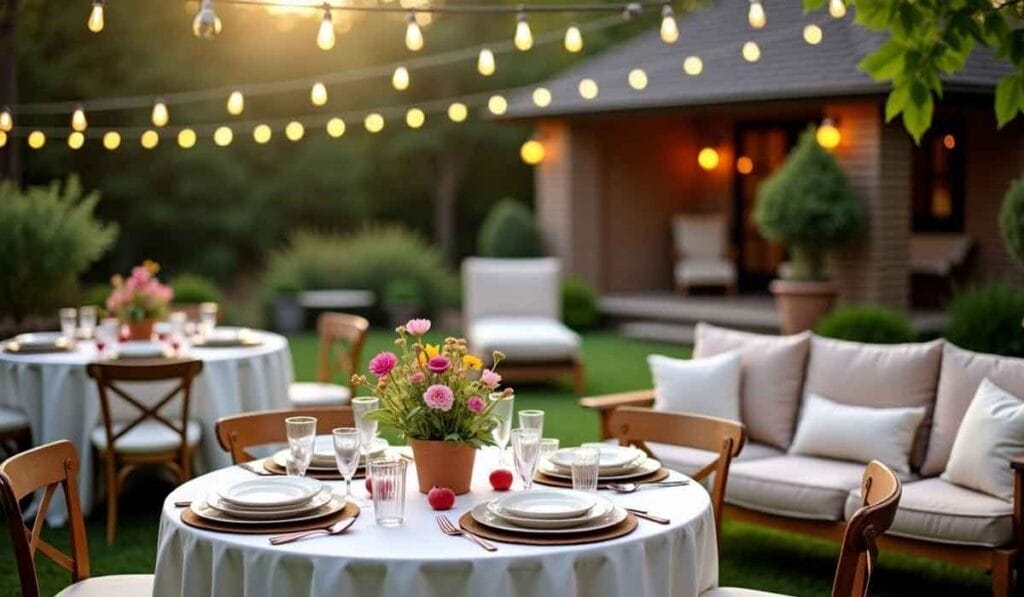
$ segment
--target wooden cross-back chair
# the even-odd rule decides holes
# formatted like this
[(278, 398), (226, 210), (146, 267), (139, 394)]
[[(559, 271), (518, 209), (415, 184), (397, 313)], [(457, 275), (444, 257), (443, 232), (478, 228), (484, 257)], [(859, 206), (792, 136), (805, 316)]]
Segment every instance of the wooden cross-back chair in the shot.
[(655, 411), (650, 409), (634, 407), (621, 407), (612, 412), (609, 421), (609, 428), (622, 446), (633, 445), (652, 455), (645, 442), (649, 441), (693, 448), (717, 453), (717, 457), (692, 475), (693, 479), (700, 481), (714, 474), (714, 480), (711, 492), (711, 499), (714, 512), (716, 531), (720, 533), (722, 510), (729, 469), (733, 458), (739, 455), (746, 441), (746, 432), (743, 424), (730, 420), (689, 414)]
[[(11, 538), (23, 597), (38, 597), (41, 593), (36, 575), (35, 556), (38, 551), (70, 572), (73, 585), (57, 595), (64, 595), (69, 591), (78, 596), (145, 595), (152, 594), (152, 575), (126, 575), (90, 578), (89, 556), (85, 527), (80, 505), (77, 482), (79, 462), (74, 446), (68, 440), (61, 440), (19, 453), (0, 464), (0, 497)], [(63, 491), (67, 509), (71, 548), (70, 556), (44, 540), (41, 535), (48, 508), (58, 487)], [(21, 499), (39, 490), (44, 491), (33, 525), (30, 529), (24, 524), (19, 506)]]
[(250, 447), (287, 441), (286, 418), (294, 416), (310, 416), (317, 419), (317, 435), (330, 434), (332, 429), (340, 427), (355, 427), (354, 416), (350, 406), (315, 409), (277, 410), (242, 414), (225, 417), (217, 421), (215, 429), (220, 446), (231, 455), (233, 463), (237, 464), (257, 459), (246, 449)]
[[(370, 323), (364, 318), (356, 315), (328, 312), (320, 315), (317, 322), (319, 345), (317, 365), (317, 381), (313, 383), (301, 382), (292, 384), (289, 393), (293, 407), (306, 408), (345, 405), (350, 399), (354, 389), (351, 384), (351, 375), (358, 371), (363, 347)], [(340, 377), (344, 383), (334, 383)]]
[[(192, 453), (199, 440), (201, 429), (197, 422), (188, 420), (192, 383), (203, 367), (202, 361), (193, 360), (170, 361), (164, 360), (141, 360), (131, 364), (108, 361), (93, 363), (87, 367), (87, 372), (97, 383), (103, 419), (102, 431), (95, 432), (92, 439), (104, 464), (107, 494), (107, 544), (113, 544), (117, 525), (117, 504), (124, 480), (141, 464), (157, 464), (167, 467), (183, 482), (190, 478)], [(177, 381), (172, 389), (156, 401), (139, 399), (123, 389), (120, 383), (151, 383)], [(115, 419), (113, 405), (118, 398), (139, 412), (124, 420)], [(180, 397), (180, 416), (167, 417), (160, 411)]]

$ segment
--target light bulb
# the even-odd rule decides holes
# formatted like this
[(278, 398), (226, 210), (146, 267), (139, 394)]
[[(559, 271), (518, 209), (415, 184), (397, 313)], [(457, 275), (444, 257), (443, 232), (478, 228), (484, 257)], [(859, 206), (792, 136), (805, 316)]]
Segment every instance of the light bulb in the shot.
[(674, 12), (670, 4), (666, 4), (662, 10), (662, 20), (660, 28), (660, 36), (663, 42), (670, 44), (677, 43), (679, 36), (679, 32), (677, 23), (675, 19)]
[(743, 175), (748, 175), (753, 172), (754, 166), (752, 158), (746, 156), (742, 156), (737, 159), (736, 164), (736, 168), (737, 172)]
[(231, 144), (233, 140), (233, 133), (232, 129), (226, 126), (219, 126), (214, 132), (213, 139), (215, 144), (220, 147), (224, 147)]
[(464, 103), (458, 102), (454, 102), (449, 107), (447, 113), (450, 120), (454, 122), (462, 122), (468, 117), (468, 108)]
[(267, 143), (272, 138), (272, 130), (267, 124), (259, 124), (253, 130), (253, 137), (256, 143), (261, 144)]
[(760, 48), (756, 42), (748, 41), (742, 47), (741, 53), (745, 60), (752, 63), (757, 62), (761, 56)]
[(240, 115), (244, 110), (244, 96), (240, 91), (236, 90), (231, 92), (227, 101), (226, 107), (229, 114), (232, 115)]
[(192, 26), (193, 34), (197, 37), (203, 39), (211, 39), (221, 32), (222, 24), (219, 18), (214, 11), (213, 0), (202, 0), (198, 11), (193, 21)]
[(79, 149), (83, 146), (85, 137), (82, 132), (75, 131), (68, 136), (67, 143), (70, 149), (75, 150)]
[(751, 27), (755, 29), (761, 29), (765, 27), (766, 23), (766, 16), (764, 8), (760, 0), (750, 0), (750, 3), (748, 13), (748, 22)]
[(543, 108), (549, 106), (552, 100), (552, 94), (547, 88), (539, 87), (533, 91), (532, 96), (533, 103), (537, 106)]
[(81, 132), (87, 129), (87, 120), (83, 109), (81, 106), (77, 106), (74, 111), (71, 120), (71, 127), (74, 131)]
[(311, 89), (310, 97), (311, 101), (314, 106), (322, 106), (326, 104), (328, 99), (326, 87), (320, 82), (316, 82)]
[(326, 51), (330, 50), (335, 46), (336, 38), (334, 27), (332, 21), (332, 16), (330, 4), (325, 1), (323, 17), (320, 24), (316, 40), (317, 46), (322, 50)]
[(121, 144), (121, 137), (119, 133), (115, 131), (108, 131), (103, 135), (102, 140), (103, 146), (108, 150), (112, 151), (117, 149)]
[(545, 148), (539, 141), (532, 139), (523, 143), (520, 149), (520, 156), (523, 162), (529, 165), (536, 165), (542, 162), (545, 156)]
[(687, 75), (694, 76), (701, 74), (703, 67), (702, 59), (696, 56), (688, 56), (683, 62), (683, 70)]
[(637, 68), (630, 71), (628, 75), (628, 82), (631, 88), (638, 91), (645, 89), (648, 84), (648, 78), (644, 70)]
[(416, 129), (421, 127), (425, 122), (425, 114), (420, 108), (410, 108), (406, 114), (406, 124), (411, 128)]
[(384, 129), (385, 123), (383, 116), (377, 113), (369, 113), (364, 120), (364, 125), (367, 131), (371, 133), (377, 133)]
[(818, 26), (813, 24), (809, 24), (803, 28), (803, 40), (810, 45), (817, 45), (822, 41), (823, 35), (822, 29)]
[(834, 121), (830, 118), (824, 118), (821, 124), (816, 131), (816, 139), (821, 146), (828, 150), (836, 149), (841, 141), (841, 134)]
[(495, 58), (493, 53), (490, 49), (484, 48), (481, 49), (478, 57), (477, 68), (479, 73), (484, 76), (490, 76), (495, 72), (496, 68)]
[(153, 130), (145, 130), (140, 137), (140, 144), (145, 149), (152, 149), (158, 145), (159, 141), (159, 134)]
[(0, 112), (0, 131), (9, 132), (13, 127), (13, 117), (10, 108), (6, 107)]
[(517, 49), (521, 51), (527, 51), (531, 49), (533, 45), (533, 36), (525, 13), (520, 13), (517, 17), (517, 24), (514, 37), (514, 44)]
[(572, 24), (567, 28), (564, 39), (564, 46), (567, 51), (574, 53), (581, 51), (583, 47), (583, 38), (580, 30), (576, 24)]
[(0, 148), (4, 147), (7, 144), (8, 136), (6, 132), (2, 130), (0, 130)]
[(596, 98), (599, 91), (597, 83), (593, 79), (585, 78), (578, 83), (578, 91), (581, 97), (588, 100)]
[(178, 143), (181, 148), (186, 149), (192, 148), (196, 144), (197, 136), (194, 130), (190, 128), (184, 128), (178, 133), (177, 140)]
[(408, 71), (405, 66), (400, 66), (395, 69), (392, 78), (392, 85), (396, 90), (401, 91), (408, 89), (410, 82), (410, 76)]
[(89, 18), (88, 16), (87, 26), (90, 32), (97, 33), (102, 31), (104, 27), (104, 0), (93, 0)]
[(829, 7), (829, 12), (832, 17), (836, 19), (841, 19), (846, 15), (847, 9), (844, 0), (830, 0)]
[(720, 160), (719, 152), (715, 149), (710, 147), (703, 147), (698, 154), (698, 163), (701, 168), (708, 171), (715, 169), (718, 165)]
[(326, 130), (329, 136), (336, 138), (340, 137), (345, 133), (346, 125), (343, 119), (335, 117), (329, 120), (326, 125)]
[(414, 13), (407, 14), (407, 25), (405, 37), (405, 44), (409, 51), (418, 51), (422, 49), (424, 45), (424, 38), (421, 30)]
[(29, 146), (33, 149), (39, 149), (43, 147), (46, 142), (46, 136), (42, 131), (36, 130), (30, 133), (27, 138), (27, 142)]
[(161, 127), (165, 126), (169, 121), (169, 113), (166, 104), (161, 100), (157, 100), (154, 104), (151, 116), (151, 119), (154, 126)]
[(285, 135), (290, 141), (297, 142), (304, 136), (304, 127), (299, 121), (290, 121), (285, 128)]
[(502, 95), (492, 95), (488, 101), (488, 110), (495, 115), (502, 115), (508, 110), (508, 102)]

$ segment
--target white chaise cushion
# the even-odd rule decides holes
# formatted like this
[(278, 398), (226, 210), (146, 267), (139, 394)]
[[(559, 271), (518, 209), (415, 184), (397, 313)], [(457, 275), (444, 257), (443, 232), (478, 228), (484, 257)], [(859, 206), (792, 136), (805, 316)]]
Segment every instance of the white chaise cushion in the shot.
[(560, 296), (561, 269), (559, 260), (554, 258), (526, 259), (496, 259), (471, 257), (463, 261), (462, 268), (463, 290), (463, 309), (467, 321), (472, 322), (485, 317), (536, 317), (557, 320), (561, 319)]
[(677, 263), (675, 267), (675, 275), (676, 283), (683, 286), (702, 285), (728, 285), (736, 282), (736, 268), (734, 263), (725, 259), (686, 259)]
[(470, 322), (467, 337), (470, 347), (473, 352), (486, 358), (496, 349), (504, 353), (509, 362), (538, 362), (560, 360), (576, 360), (580, 354), (580, 336), (558, 320), (539, 317), (488, 317)]
[[(130, 430), (124, 435), (115, 440), (115, 448), (117, 452), (129, 454), (139, 454), (165, 452), (178, 448), (180, 444), (180, 436), (169, 427), (155, 420), (146, 420)], [(202, 431), (200, 424), (194, 420), (188, 420), (186, 427), (186, 435), (188, 446), (196, 446), (201, 439)], [(91, 438), (93, 445), (100, 451), (107, 450), (107, 439), (105, 429), (102, 425), (93, 430)], [(115, 434), (122, 428), (123, 424), (114, 423), (114, 430)]]
[(731, 466), (726, 492), (726, 502), (757, 511), (796, 518), (834, 521), (843, 519), (844, 509), (850, 491), (860, 486), (864, 468), (863, 464), (791, 454), (782, 456), (745, 461), (737, 461)]
[(152, 595), (153, 591), (154, 575), (134, 574), (132, 575), (116, 575), (92, 577), (69, 586), (57, 593), (56, 597), (139, 597)]
[(319, 382), (296, 382), (289, 385), (289, 398), (293, 406), (300, 408), (309, 407), (341, 406), (346, 404), (350, 401), (351, 393), (349, 387), (336, 384)]
[(679, 412), (718, 417), (738, 421), (740, 417), (739, 393), (740, 377), (740, 358), (738, 352), (728, 352), (711, 357), (686, 360), (657, 355), (649, 355), (647, 360), (651, 370), (655, 392), (654, 410), (670, 412)]
[[(894, 522), (888, 533), (905, 537), (952, 544), (991, 547), (1007, 545), (1013, 537), (1012, 504), (997, 498), (955, 485), (937, 477), (903, 484), (902, 495)], [(847, 520), (861, 504), (860, 492), (858, 488), (849, 495), (846, 508)]]
[(0, 432), (7, 432), (28, 427), (30, 423), (26, 414), (22, 411), (4, 407), (0, 407)]

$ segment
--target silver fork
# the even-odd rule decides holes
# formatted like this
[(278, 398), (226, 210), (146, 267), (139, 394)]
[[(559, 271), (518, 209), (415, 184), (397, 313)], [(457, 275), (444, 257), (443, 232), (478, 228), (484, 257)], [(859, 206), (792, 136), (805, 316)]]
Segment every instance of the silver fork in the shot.
[(270, 538), (269, 541), (272, 545), (279, 545), (310, 537), (325, 535), (327, 536), (340, 534), (349, 528), (356, 521), (355, 517), (350, 517), (324, 528), (275, 536)]
[(497, 551), (497, 547), (481, 538), (456, 526), (444, 515), (437, 515), (436, 518), (438, 524), (443, 533), (450, 536), (464, 536), (469, 538), (488, 551)]
[(673, 487), (689, 485), (689, 480), (678, 480), (676, 481), (666, 481), (650, 483), (608, 483), (606, 487), (620, 493), (632, 493), (637, 491), (642, 488)]

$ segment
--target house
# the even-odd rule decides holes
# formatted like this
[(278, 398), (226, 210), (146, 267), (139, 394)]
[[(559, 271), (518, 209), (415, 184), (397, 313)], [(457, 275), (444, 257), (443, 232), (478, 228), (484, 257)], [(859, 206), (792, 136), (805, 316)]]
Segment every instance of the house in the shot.
[[(545, 155), (535, 170), (536, 215), (552, 253), (562, 258), (566, 272), (581, 276), (603, 293), (638, 293), (671, 290), (673, 261), (670, 219), (678, 213), (719, 212), (727, 218), (741, 290), (763, 291), (785, 257), (785, 250), (762, 239), (750, 217), (759, 184), (781, 164), (801, 131), (829, 119), (840, 135), (833, 153), (851, 181), (868, 217), (861, 240), (834, 258), (831, 269), (844, 301), (878, 303), (905, 310), (912, 303), (911, 247), (922, 240), (925, 256), (915, 255), (914, 268), (941, 274), (961, 260), (971, 279), (1005, 279), (1024, 286), (1024, 274), (1004, 250), (996, 218), (1009, 181), (1024, 174), (1024, 124), (1020, 119), (997, 131), (993, 108), (993, 85), (1008, 68), (987, 52), (976, 51), (963, 71), (946, 79), (944, 99), (936, 107), (933, 126), (917, 147), (898, 119), (887, 125), (883, 112), (889, 85), (874, 81), (856, 67), (859, 61), (886, 38), (855, 24), (851, 13), (837, 20), (824, 11), (804, 15), (799, 1), (766, 2), (767, 26), (757, 31), (747, 24), (748, 0), (722, 0), (680, 17), (678, 43), (665, 44), (655, 29), (587, 60), (539, 85), (551, 91), (551, 104), (539, 108), (528, 89), (511, 98), (507, 118), (532, 121)], [(930, 256), (928, 238), (968, 239), (973, 247), (968, 260), (943, 254), (942, 240)]]

